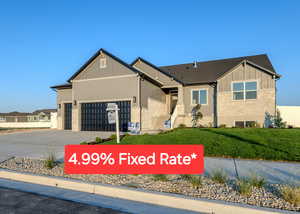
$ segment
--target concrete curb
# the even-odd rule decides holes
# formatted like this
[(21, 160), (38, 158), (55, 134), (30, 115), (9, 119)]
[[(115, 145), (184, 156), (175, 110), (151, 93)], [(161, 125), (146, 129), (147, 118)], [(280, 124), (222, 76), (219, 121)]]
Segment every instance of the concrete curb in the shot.
[(287, 213), (292, 213), (294, 212), (264, 208), (260, 208), (246, 205), (238, 206), (231, 203), (219, 203), (207, 200), (201, 200), (177, 196), (170, 194), (164, 194), (137, 190), (133, 190), (126, 188), (90, 183), (86, 183), (74, 180), (55, 177), (34, 175), (27, 173), (22, 173), (6, 170), (0, 170), (0, 178), (43, 185), (56, 187), (101, 195), (108, 197), (118, 198), (151, 204), (169, 207), (177, 209), (181, 209), (203, 213), (226, 214), (240, 213), (255, 214)]

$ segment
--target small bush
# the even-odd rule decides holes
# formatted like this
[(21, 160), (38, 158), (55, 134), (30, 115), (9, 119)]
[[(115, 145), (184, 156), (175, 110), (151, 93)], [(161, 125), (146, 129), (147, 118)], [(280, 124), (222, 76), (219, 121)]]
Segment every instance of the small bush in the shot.
[(282, 187), (281, 192), (283, 199), (292, 204), (295, 206), (300, 206), (300, 187), (297, 187), (287, 186), (283, 188)]
[(222, 124), (218, 126), (220, 127), (218, 128), (226, 128), (226, 124)]
[(184, 124), (179, 124), (178, 128), (186, 128), (186, 125)]
[(112, 134), (110, 137), (110, 139), (114, 140), (118, 139), (117, 138), (116, 134)]
[(44, 166), (49, 169), (51, 169), (55, 167), (56, 163), (56, 157), (54, 153), (50, 153), (46, 159), (44, 163)]
[(248, 179), (250, 184), (255, 187), (262, 188), (266, 183), (265, 179), (262, 177), (258, 177), (257, 175), (253, 175)]
[(189, 174), (182, 174), (181, 173), (180, 178), (184, 180), (189, 181), (191, 180), (193, 176)]
[(228, 179), (227, 176), (224, 171), (220, 170), (216, 170), (212, 172), (211, 179), (216, 182), (219, 183), (223, 184), (227, 182)]
[(164, 174), (154, 174), (153, 177), (154, 180), (157, 181), (165, 181), (163, 182), (168, 181), (168, 179), (166, 175)]
[(250, 182), (246, 179), (240, 179), (242, 180), (238, 180), (237, 183), (237, 189), (240, 194), (246, 196), (250, 196), (252, 192), (252, 186)]
[(194, 188), (200, 188), (202, 185), (202, 177), (200, 176), (192, 176), (190, 180), (190, 182)]
[(79, 144), (81, 145), (87, 145), (89, 144), (85, 141), (84, 141)]
[(100, 137), (96, 137), (95, 141), (97, 142), (95, 143), (99, 143), (98, 144), (103, 142), (103, 141)]

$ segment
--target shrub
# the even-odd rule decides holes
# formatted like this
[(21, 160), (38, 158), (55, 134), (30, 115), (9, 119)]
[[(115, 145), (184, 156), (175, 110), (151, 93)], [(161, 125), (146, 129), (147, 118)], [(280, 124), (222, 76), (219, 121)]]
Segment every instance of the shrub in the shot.
[(200, 176), (192, 176), (190, 180), (190, 182), (194, 188), (200, 188), (202, 185), (202, 177)]
[(178, 128), (186, 128), (186, 125), (184, 124), (179, 124)]
[(255, 187), (262, 188), (266, 183), (265, 179), (263, 177), (259, 177), (256, 175), (252, 175), (249, 179), (249, 183), (253, 186)]
[(226, 128), (226, 124), (221, 124), (220, 123), (219, 128)]
[(252, 192), (252, 186), (250, 182), (246, 179), (240, 179), (242, 180), (238, 180), (237, 183), (237, 189), (240, 194), (246, 196), (250, 196)]
[(190, 181), (192, 179), (192, 175), (188, 174), (182, 174), (180, 175), (181, 179), (188, 181)]
[(81, 145), (87, 145), (89, 144), (85, 141), (84, 141), (79, 144)]
[(97, 142), (95, 143), (99, 143), (98, 144), (103, 142), (103, 141), (100, 137), (96, 137), (95, 141)]
[(51, 169), (55, 167), (56, 163), (56, 157), (54, 153), (53, 152), (49, 153), (49, 154), (44, 163), (44, 166), (49, 169)]
[(299, 187), (286, 186), (281, 189), (281, 192), (283, 199), (292, 204), (295, 206), (300, 206), (300, 187)]
[(224, 171), (220, 170), (216, 170), (212, 172), (211, 179), (216, 182), (219, 183), (223, 184), (227, 182), (228, 179), (227, 176)]
[(153, 177), (154, 180), (157, 181), (165, 181), (163, 182), (168, 181), (168, 179), (166, 175), (164, 174), (154, 174)]
[(110, 137), (110, 139), (114, 140), (118, 139), (117, 138), (116, 134), (112, 134)]

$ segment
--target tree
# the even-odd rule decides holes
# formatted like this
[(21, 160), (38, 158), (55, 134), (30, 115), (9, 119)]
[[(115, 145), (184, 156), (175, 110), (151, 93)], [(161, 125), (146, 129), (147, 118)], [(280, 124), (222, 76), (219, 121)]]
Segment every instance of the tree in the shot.
[(193, 107), (192, 112), (192, 127), (197, 127), (197, 126), (199, 122), (199, 120), (203, 118), (203, 114), (200, 112), (201, 106), (202, 105), (198, 104), (197, 105)]
[(286, 123), (282, 121), (284, 120), (282, 118), (279, 109), (278, 111), (277, 109), (276, 114), (274, 118), (274, 126), (277, 128), (284, 128), (286, 127)]

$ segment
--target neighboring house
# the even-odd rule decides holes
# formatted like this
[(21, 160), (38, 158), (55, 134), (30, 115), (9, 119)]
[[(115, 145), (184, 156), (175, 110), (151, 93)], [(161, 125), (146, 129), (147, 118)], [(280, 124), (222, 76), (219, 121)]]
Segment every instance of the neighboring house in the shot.
[(199, 123), (205, 126), (219, 126), (223, 124), (230, 127), (235, 126), (242, 127), (251, 125), (255, 122), (263, 126), (266, 112), (274, 116), (276, 105), (276, 80), (280, 78), (266, 55), (260, 55), (184, 64), (158, 67), (141, 58), (137, 58), (130, 65), (118, 58), (101, 48), (97, 53), (88, 60), (68, 81), (68, 83), (51, 87), (57, 91), (58, 115), (58, 129), (71, 129), (75, 131), (114, 131), (114, 125), (108, 125), (106, 107), (107, 103), (112, 102), (117, 103), (120, 109), (120, 126), (122, 131), (127, 131), (129, 122), (140, 123), (142, 131), (147, 132), (162, 129), (165, 121), (170, 119), (172, 128), (181, 124), (192, 126), (192, 109), (197, 104), (201, 104), (201, 112), (203, 116)]
[(40, 109), (42, 110), (38, 110), (31, 113), (16, 112), (4, 113), (0, 113), (0, 122), (46, 122), (50, 121), (51, 117), (51, 113), (58, 111), (55, 109)]

